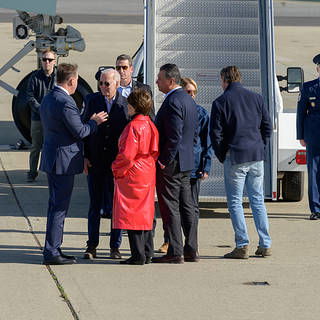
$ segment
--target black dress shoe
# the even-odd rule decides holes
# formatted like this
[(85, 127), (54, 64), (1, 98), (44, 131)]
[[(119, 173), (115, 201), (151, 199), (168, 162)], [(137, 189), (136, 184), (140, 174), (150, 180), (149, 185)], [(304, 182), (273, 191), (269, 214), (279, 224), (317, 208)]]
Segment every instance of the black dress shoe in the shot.
[(184, 261), (187, 262), (199, 262), (200, 260), (200, 259), (199, 255), (184, 255)]
[(183, 258), (180, 256), (171, 256), (165, 255), (161, 257), (156, 257), (152, 258), (152, 263), (166, 263), (179, 264), (183, 264), (184, 262)]
[(46, 259), (43, 260), (43, 264), (46, 265), (63, 265), (72, 264), (76, 263), (76, 261), (71, 259), (66, 259), (61, 256), (55, 256), (50, 259), (46, 260)]
[(36, 178), (38, 175), (38, 173), (36, 173), (28, 172), (27, 175), (27, 182), (34, 182)]
[(310, 218), (310, 220), (319, 220), (320, 218), (320, 213), (311, 213)]
[(60, 252), (61, 257), (67, 259), (76, 260), (75, 256), (72, 256), (64, 254), (60, 248), (58, 250), (59, 254)]
[(100, 214), (100, 217), (106, 219), (111, 219), (112, 217), (112, 213), (108, 213), (104, 212)]
[(152, 257), (146, 257), (145, 262), (145, 264), (150, 264), (152, 259)]
[(137, 260), (136, 260), (131, 257), (130, 258), (119, 262), (121, 263), (119, 264), (132, 265), (144, 265), (145, 263), (145, 261)]

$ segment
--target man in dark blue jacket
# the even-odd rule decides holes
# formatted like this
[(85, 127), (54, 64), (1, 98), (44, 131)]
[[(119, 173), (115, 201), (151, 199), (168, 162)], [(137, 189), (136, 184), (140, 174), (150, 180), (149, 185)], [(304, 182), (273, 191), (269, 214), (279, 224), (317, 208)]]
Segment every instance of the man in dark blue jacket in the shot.
[[(317, 79), (304, 83), (300, 95), (297, 108), (297, 139), (300, 140), (301, 145), (306, 147), (307, 151), (308, 186), (309, 207), (311, 212), (310, 220), (316, 220), (320, 219), (320, 174), (319, 176), (320, 168), (320, 145), (319, 141), (320, 133), (320, 78), (318, 77)], [(320, 54), (313, 58), (313, 62), (317, 65), (316, 69), (320, 76)]]
[[(198, 117), (199, 124), (197, 130), (197, 140), (194, 146), (194, 153), (195, 163), (194, 168), (191, 173), (190, 181), (192, 198), (195, 203), (195, 207), (197, 219), (198, 220), (200, 216), (199, 204), (200, 184), (200, 180), (203, 181), (208, 178), (210, 172), (211, 166), (212, 150), (210, 138), (209, 133), (209, 121), (210, 119), (209, 114), (206, 109), (199, 105), (197, 105), (197, 109)], [(184, 77), (181, 81), (181, 85), (184, 90), (194, 99), (198, 91), (198, 87), (196, 83), (192, 78)], [(164, 242), (158, 250), (158, 252), (167, 253), (168, 248), (169, 244), (169, 239), (165, 230), (164, 238)]]
[[(159, 148), (160, 154), (158, 160), (156, 185), (159, 205), (164, 226), (169, 238), (169, 244), (167, 255), (151, 260), (156, 263), (183, 263), (183, 261), (194, 262), (200, 261), (197, 252), (198, 248), (197, 237), (197, 222), (195, 210), (195, 205), (192, 200), (190, 184), (190, 174), (194, 167), (194, 158), (193, 147), (197, 137), (198, 118), (196, 105), (194, 101), (180, 86), (181, 78), (179, 70), (177, 66), (173, 64), (166, 64), (161, 67), (158, 75), (157, 82), (159, 90), (165, 94), (165, 99), (160, 108), (157, 114), (155, 122), (159, 132)], [(185, 234), (185, 246), (183, 244), (181, 227), (183, 223)], [(182, 206), (184, 210), (179, 210)]]
[(43, 254), (44, 256), (44, 264), (71, 264), (75, 262), (75, 258), (62, 253), (61, 249), (64, 221), (69, 207), (74, 181), (74, 175), (83, 172), (83, 144), (82, 139), (96, 131), (98, 125), (107, 120), (107, 114), (103, 112), (97, 114), (93, 114), (87, 124), (83, 124), (81, 120), (79, 110), (73, 99), (70, 95), (74, 93), (77, 87), (78, 79), (77, 65), (65, 64), (59, 64), (57, 71), (57, 86), (44, 98), (40, 107), (40, 114), (44, 132), (44, 141), (41, 158), (40, 169), (47, 173), (49, 192), (49, 205), (47, 215), (46, 237)]
[(259, 246), (255, 254), (265, 256), (271, 255), (271, 240), (269, 233), (268, 217), (264, 203), (263, 177), (264, 171), (265, 147), (272, 133), (272, 126), (270, 116), (261, 96), (244, 88), (241, 84), (241, 75), (239, 69), (235, 66), (230, 66), (221, 70), (221, 83), (224, 93), (213, 102), (210, 123), (210, 135), (213, 148), (217, 157), (224, 165), (224, 172), (225, 186), (229, 210), (235, 234), (236, 248), (230, 253), (226, 254), (224, 258), (232, 258), (247, 259), (249, 241), (242, 204), (243, 190), (245, 185), (247, 191), (256, 227), (259, 237)]
[[(102, 111), (106, 111), (109, 116), (107, 122), (99, 127), (96, 133), (90, 136), (84, 140), (85, 144), (84, 154), (85, 158), (85, 172), (88, 176), (87, 177), (90, 200), (90, 205), (88, 215), (88, 235), (87, 248), (83, 258), (92, 259), (96, 257), (96, 249), (99, 243), (100, 217), (101, 204), (111, 217), (112, 212), (114, 184), (111, 164), (115, 159), (118, 152), (118, 140), (124, 128), (128, 122), (128, 117), (127, 100), (117, 90), (120, 84), (120, 75), (115, 69), (107, 69), (101, 72), (99, 86), (101, 91), (90, 96), (87, 102), (83, 116), (83, 121), (86, 122), (95, 113)], [(120, 259), (121, 255), (119, 250), (121, 243), (121, 230), (117, 229), (111, 229), (110, 244), (110, 256), (114, 259)]]

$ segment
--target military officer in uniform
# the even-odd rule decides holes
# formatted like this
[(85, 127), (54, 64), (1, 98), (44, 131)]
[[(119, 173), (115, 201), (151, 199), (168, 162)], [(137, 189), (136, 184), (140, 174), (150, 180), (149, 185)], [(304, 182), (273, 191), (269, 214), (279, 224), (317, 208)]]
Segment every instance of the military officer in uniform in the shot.
[(311, 210), (310, 220), (320, 220), (320, 145), (319, 141), (320, 133), (320, 54), (313, 58), (313, 61), (316, 65), (316, 69), (319, 74), (317, 79), (304, 83), (299, 98), (297, 108), (297, 138), (300, 142), (302, 146), (306, 146), (307, 154), (308, 186), (308, 193), (310, 212)]

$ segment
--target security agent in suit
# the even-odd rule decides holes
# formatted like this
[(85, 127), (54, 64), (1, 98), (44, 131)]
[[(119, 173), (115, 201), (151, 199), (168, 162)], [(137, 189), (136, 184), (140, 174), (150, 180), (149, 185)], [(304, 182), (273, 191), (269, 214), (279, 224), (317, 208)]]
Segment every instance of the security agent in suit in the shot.
[[(195, 209), (195, 205), (192, 199), (190, 183), (190, 174), (194, 167), (194, 156), (193, 147), (197, 137), (198, 117), (196, 104), (192, 98), (180, 86), (181, 77), (178, 67), (174, 64), (166, 64), (161, 67), (157, 80), (158, 89), (165, 94), (165, 99), (160, 108), (157, 114), (155, 122), (158, 129), (160, 138), (159, 147), (160, 154), (158, 160), (156, 186), (160, 211), (163, 221), (164, 226), (169, 238), (169, 246), (168, 248), (167, 255), (151, 260), (155, 263), (183, 263), (183, 255), (184, 261), (193, 262), (200, 261), (197, 252), (198, 248), (197, 235), (197, 221)], [(182, 233), (182, 225), (184, 226), (185, 238), (185, 243), (183, 246)]]
[[(118, 89), (121, 95), (127, 98), (132, 91), (136, 88), (142, 88), (149, 92), (152, 98), (152, 94), (150, 86), (134, 80), (132, 78), (132, 74), (134, 70), (133, 68), (132, 59), (129, 55), (123, 54), (122, 54), (117, 57), (116, 62), (116, 70), (119, 72), (121, 80), (120, 81), (120, 85)], [(150, 118), (154, 121), (155, 115), (154, 105), (153, 104), (152, 107), (150, 114)]]
[(304, 83), (299, 98), (297, 106), (297, 138), (300, 142), (302, 146), (306, 146), (307, 154), (308, 186), (309, 207), (311, 212), (310, 220), (316, 220), (320, 219), (320, 145), (319, 141), (320, 133), (320, 54), (313, 58), (313, 62), (316, 64), (316, 69), (319, 74), (317, 79)]
[(83, 124), (81, 120), (79, 110), (74, 101), (70, 95), (74, 93), (77, 87), (78, 79), (78, 69), (77, 65), (67, 64), (59, 64), (57, 71), (57, 84), (51, 92), (44, 98), (40, 107), (40, 115), (44, 133), (44, 141), (41, 158), (40, 169), (47, 173), (48, 184), (49, 188), (49, 203), (47, 215), (47, 221), (45, 245), (43, 253), (44, 257), (43, 264), (71, 264), (75, 262), (75, 257), (64, 255), (61, 250), (64, 221), (68, 210), (74, 182), (74, 175), (83, 172), (83, 138), (93, 133), (97, 130), (97, 126), (107, 120), (107, 115), (104, 111), (97, 114), (93, 114), (87, 124)]
[[(121, 95), (117, 90), (120, 83), (120, 75), (115, 69), (107, 69), (101, 72), (99, 84), (100, 88), (100, 92), (92, 95), (87, 102), (83, 116), (84, 123), (90, 118), (92, 114), (103, 111), (107, 112), (109, 116), (107, 123), (100, 126), (96, 133), (86, 138), (84, 142), (85, 146), (84, 152), (85, 160), (84, 170), (87, 175), (88, 186), (90, 198), (90, 205), (88, 215), (88, 235), (87, 248), (83, 258), (92, 259), (96, 257), (96, 249), (99, 243), (100, 215), (101, 204), (105, 201), (105, 207), (109, 209), (110, 216), (112, 212), (114, 184), (111, 166), (118, 153), (118, 140), (124, 128), (128, 122), (128, 111), (126, 98)], [(111, 229), (110, 243), (111, 257), (116, 259), (121, 257), (119, 250), (121, 243), (121, 230), (117, 229)]]

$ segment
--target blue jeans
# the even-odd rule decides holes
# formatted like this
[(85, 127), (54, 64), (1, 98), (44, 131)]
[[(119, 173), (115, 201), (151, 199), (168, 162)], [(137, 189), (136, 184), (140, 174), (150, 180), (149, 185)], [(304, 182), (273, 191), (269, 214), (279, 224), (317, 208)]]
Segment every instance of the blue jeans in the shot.
[(269, 227), (267, 214), (264, 202), (264, 193), (263, 189), (264, 173), (264, 166), (263, 161), (255, 161), (232, 165), (230, 160), (230, 156), (228, 156), (224, 162), (224, 173), (225, 187), (227, 196), (228, 208), (231, 217), (232, 223), (235, 233), (235, 237), (236, 247), (241, 247), (249, 244), (249, 239), (244, 215), (242, 202), (244, 186), (246, 187), (255, 224), (259, 237), (259, 246), (265, 248), (271, 247), (271, 239), (269, 235)]

